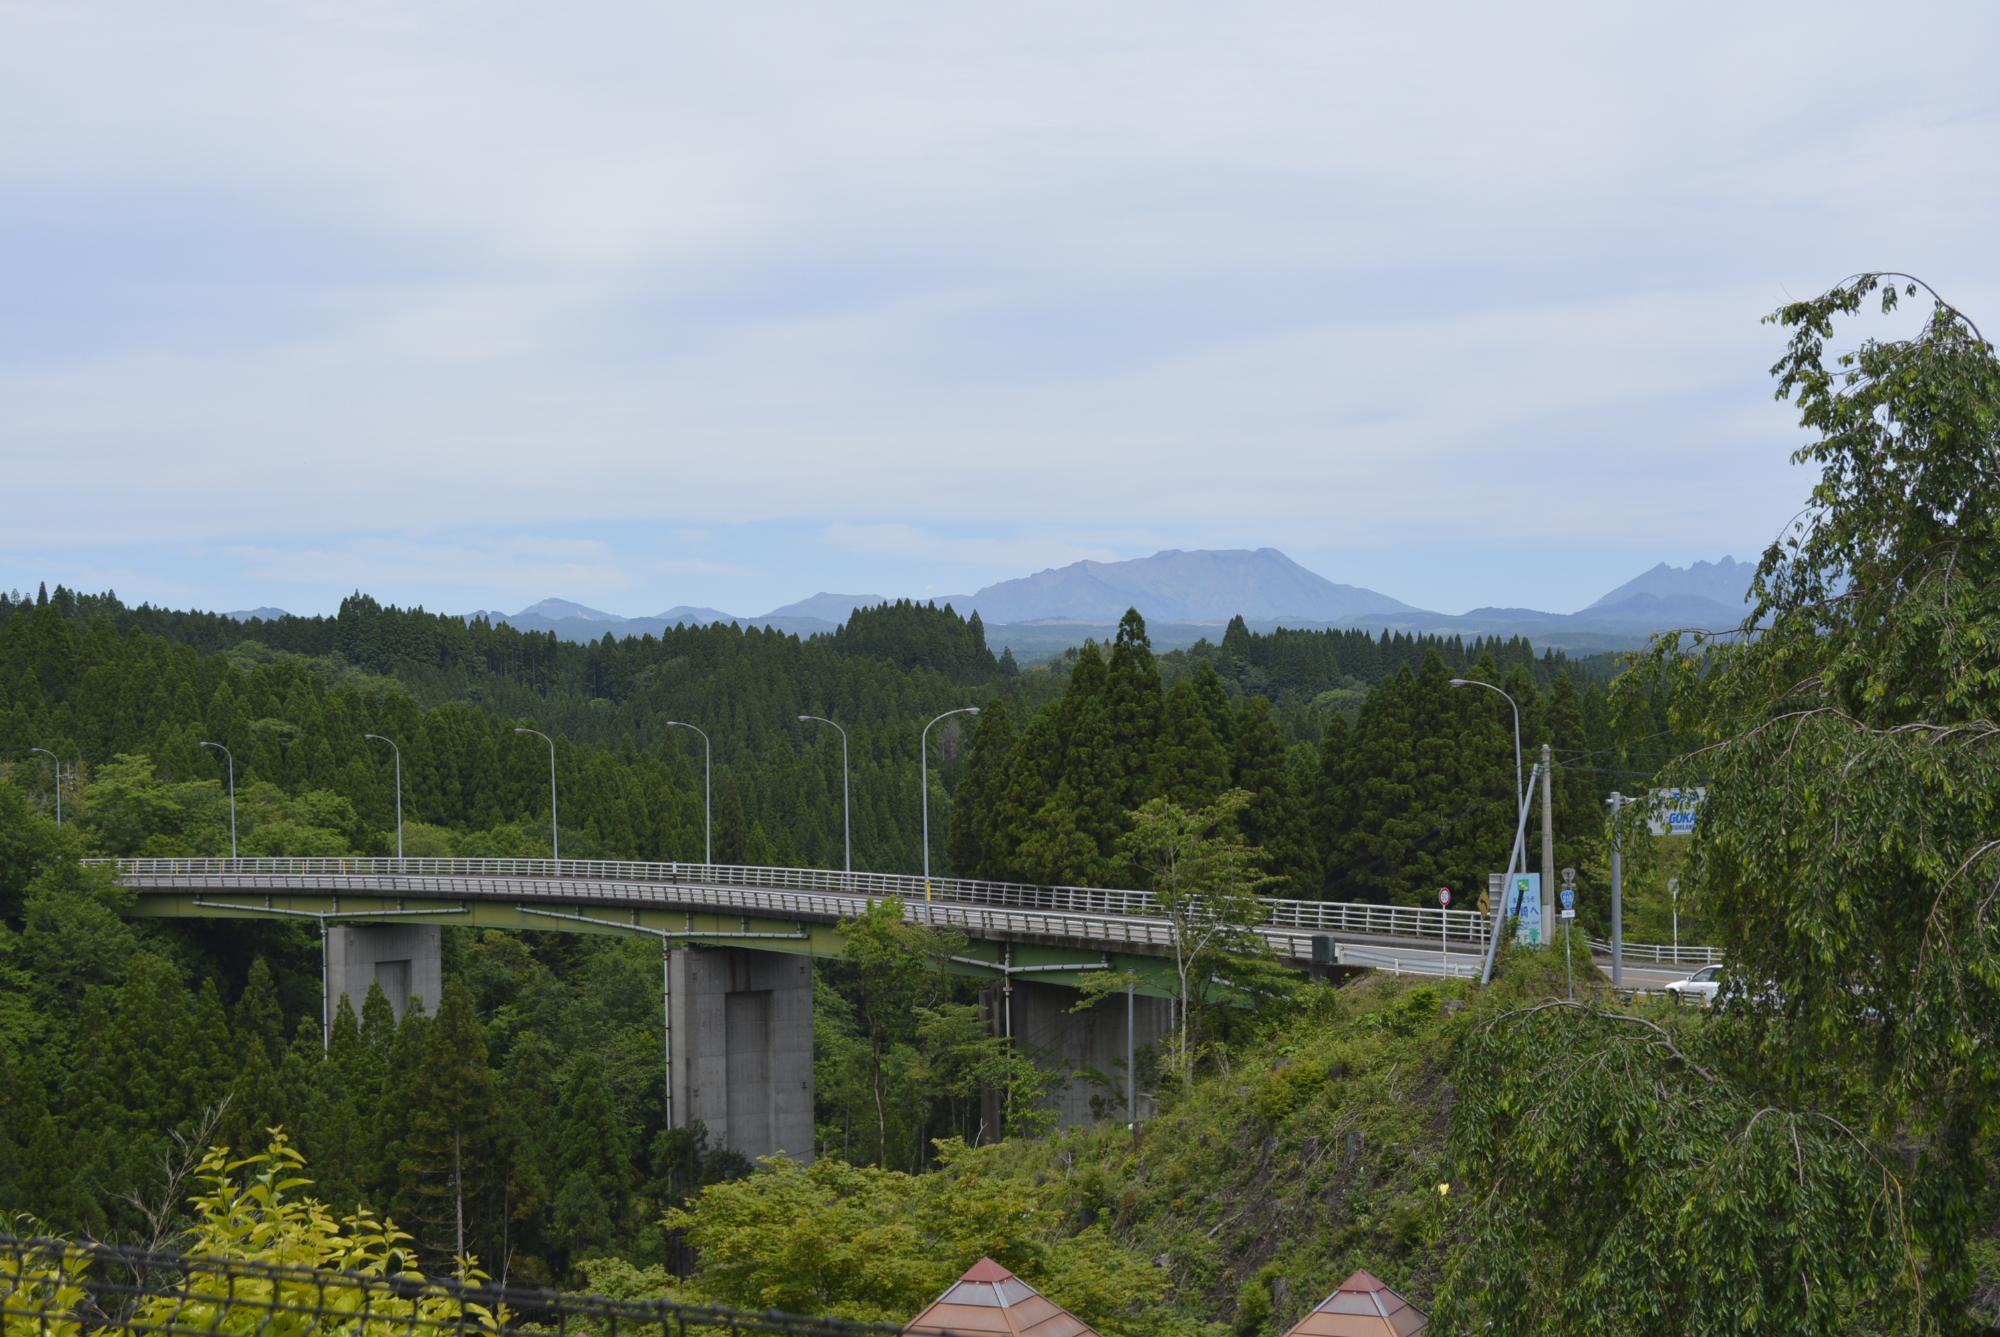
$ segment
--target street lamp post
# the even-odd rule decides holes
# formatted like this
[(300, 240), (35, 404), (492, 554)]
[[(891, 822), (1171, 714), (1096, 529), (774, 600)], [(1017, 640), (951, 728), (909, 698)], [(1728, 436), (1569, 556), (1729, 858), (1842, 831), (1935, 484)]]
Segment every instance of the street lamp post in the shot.
[(1514, 729), (1514, 754), (1516, 766), (1516, 789), (1517, 805), (1525, 803), (1522, 775), (1522, 757), (1519, 708), (1512, 696), (1496, 685), (1473, 679), (1455, 678), (1450, 680), (1450, 685), (1455, 688), (1471, 686), (1484, 688), (1495, 692), (1507, 700), (1513, 711)]
[(802, 714), (797, 718), (802, 722), (818, 722), (828, 724), (840, 732), (842, 743), (843, 828), (844, 848), (844, 870), (851, 875), (851, 813), (849, 805), (848, 737), (844, 728), (833, 720), (815, 715)]
[(1611, 916), (1612, 988), (1620, 991), (1624, 986), (1624, 976), (1622, 883), (1623, 879), (1622, 836), (1619, 821), (1622, 808), (1638, 800), (1614, 791), (1606, 801), (1611, 810)]
[(669, 726), (688, 730), (700, 736), (704, 745), (704, 865), (712, 865), (712, 797), (711, 780), (712, 776), (710, 740), (706, 732), (691, 724), (670, 720), (665, 722)]
[[(1514, 717), (1514, 750), (1516, 771), (1517, 828), (1510, 852), (1505, 887), (1512, 884), (1516, 871), (1524, 862), (1525, 817), (1527, 800), (1522, 774), (1522, 759), (1518, 704), (1511, 695), (1496, 685), (1473, 679), (1453, 678), (1449, 684), (1455, 688), (1472, 686), (1494, 691), (1508, 701)], [(1497, 952), (1499, 935), (1506, 921), (1506, 898), (1504, 891), (1500, 901), (1494, 908), (1495, 918), (1490, 930), (1485, 969), (1481, 983), (1489, 978)]]
[(926, 724), (920, 734), (920, 782), (922, 798), (923, 872), (925, 883), (926, 900), (931, 901), (930, 850), (928, 819), (927, 735), (929, 728), (945, 718), (959, 714), (980, 714), (978, 707), (963, 707), (944, 712)]
[(50, 756), (54, 766), (55, 802), (55, 822), (59, 829), (62, 823), (61, 801), (62, 797), (62, 768), (59, 758), (55, 752), (49, 749), (31, 746), (30, 751)]
[(552, 832), (552, 860), (559, 861), (559, 826), (557, 798), (556, 750), (553, 740), (547, 735), (537, 730), (523, 727), (515, 727), (513, 731), (518, 734), (531, 734), (540, 738), (548, 744), (550, 757), (551, 812)]
[(207, 741), (200, 741), (199, 746), (214, 749), (222, 753), (225, 757), (227, 765), (230, 820), (231, 860), (237, 859), (238, 853), (237, 828), (233, 773), (233, 755), (227, 747), (218, 743)]
[(394, 754), (395, 780), (396, 836), (397, 840), (396, 855), (400, 863), (404, 856), (400, 769), (400, 748), (393, 740), (381, 735), (366, 733), (364, 738), (389, 744)]

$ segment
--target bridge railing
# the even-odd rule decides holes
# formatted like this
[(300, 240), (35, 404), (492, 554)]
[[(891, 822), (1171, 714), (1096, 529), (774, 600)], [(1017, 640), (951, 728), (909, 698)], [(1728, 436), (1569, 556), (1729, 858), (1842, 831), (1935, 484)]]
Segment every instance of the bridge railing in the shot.
[[(266, 857), (262, 858), (136, 858), (86, 861), (115, 864), (120, 875), (165, 877), (274, 878), (353, 877), (392, 887), (396, 880), (488, 880), (499, 893), (543, 892), (542, 883), (642, 884), (733, 889), (748, 895), (732, 899), (732, 905), (797, 913), (823, 910), (795, 899), (798, 894), (879, 899), (897, 897), (909, 903), (987, 907), (1065, 915), (1157, 919), (1163, 913), (1155, 896), (1142, 890), (1051, 886), (971, 879), (943, 878), (819, 869), (638, 861), (487, 858)], [(1266, 933), (1324, 934), (1484, 946), (1489, 921), (1475, 911), (1266, 898)], [(1722, 952), (1709, 946), (1636, 943), (1624, 943), (1626, 961), (1695, 968), (1722, 961)], [(1590, 938), (1592, 951), (1608, 956), (1610, 943)], [(1106, 933), (1116, 941), (1155, 941)]]
[[(1155, 896), (1142, 890), (1049, 886), (972, 879), (938, 878), (835, 870), (636, 861), (485, 858), (269, 857), (261, 858), (147, 858), (115, 860), (119, 873), (137, 876), (448, 878), (524, 879), (745, 888), (1004, 907), (1075, 914), (1156, 917), (1163, 913)], [(1488, 921), (1476, 911), (1268, 898), (1266, 927), (1307, 932), (1484, 944)]]
[[(1623, 954), (1628, 964), (1634, 962), (1648, 962), (1665, 965), (1682, 966), (1692, 969), (1723, 962), (1725, 956), (1720, 949), (1706, 946), (1635, 943), (1627, 940), (1623, 945)], [(1608, 957), (1612, 954), (1612, 944), (1606, 940), (1591, 938), (1590, 945), (1595, 954)]]

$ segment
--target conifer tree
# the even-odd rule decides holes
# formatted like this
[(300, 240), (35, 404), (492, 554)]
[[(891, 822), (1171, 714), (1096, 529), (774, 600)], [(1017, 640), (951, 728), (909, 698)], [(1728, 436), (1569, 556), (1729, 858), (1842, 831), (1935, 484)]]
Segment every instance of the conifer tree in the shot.
[(592, 1256), (611, 1247), (621, 1232), (633, 1175), (633, 1159), (624, 1126), (596, 1055), (585, 1053), (572, 1062), (564, 1077), (557, 1151), (557, 1186), (552, 1206), (552, 1223), (556, 1234), (572, 1260)]
[(1317, 853), (1312, 841), (1306, 797), (1301, 793), (1268, 700), (1252, 696), (1238, 712), (1233, 763), (1233, 786), (1251, 796), (1235, 821), (1248, 843), (1261, 850), (1271, 894), (1300, 897), (1313, 896), (1320, 881)]
[(437, 1017), (427, 1026), (422, 1051), (407, 1092), (409, 1131), (398, 1166), (404, 1199), (413, 1204), (430, 1248), (455, 1259), (469, 1253), (467, 1218), (492, 1183), (494, 1142), (493, 1077), (487, 1065), (486, 1046), (467, 989), (456, 981), (447, 981)]
[(1214, 802), (1231, 783), (1231, 757), (1213, 728), (1193, 680), (1183, 680), (1166, 694), (1160, 738), (1150, 770), (1153, 797), (1165, 797), (1183, 808), (1200, 808)]
[(1113, 800), (1121, 813), (1138, 807), (1150, 789), (1148, 772), (1160, 732), (1163, 701), (1161, 682), (1143, 619), (1136, 609), (1128, 609), (1118, 626), (1106, 677), (1106, 701), (1111, 737), (1110, 772)]
[(982, 876), (988, 865), (988, 849), (993, 837), (992, 825), (1005, 775), (1006, 762), (1016, 740), (1012, 715), (1004, 698), (996, 698), (985, 704), (977, 721), (952, 806), (952, 814), (945, 848), (949, 869), (962, 876)]

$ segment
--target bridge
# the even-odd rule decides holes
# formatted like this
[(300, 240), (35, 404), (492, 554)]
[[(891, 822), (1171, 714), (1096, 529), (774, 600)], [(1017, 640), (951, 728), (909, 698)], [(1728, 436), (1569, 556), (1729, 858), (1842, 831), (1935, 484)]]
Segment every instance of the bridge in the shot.
[[(1032, 1046), (1070, 1075), (1055, 1096), (1062, 1123), (1087, 1122), (1104, 1102), (1104, 1075), (1124, 1070), (1126, 1116), (1140, 1114), (1132, 1058), (1169, 1029), (1174, 924), (1150, 892), (806, 869), (602, 860), (405, 858), (108, 859), (144, 917), (308, 920), (322, 931), (323, 1028), (344, 996), (356, 1007), (378, 983), (399, 1013), (412, 997), (434, 1010), (441, 990), (439, 930), (443, 925), (651, 936), (661, 943), (669, 1126), (699, 1119), (727, 1146), (744, 1154), (812, 1155), (812, 958), (840, 956), (839, 925), (887, 898), (900, 899), (905, 920), (959, 931), (970, 944), (941, 967), (990, 981), (996, 1030)], [(1476, 977), (1491, 927), (1476, 911), (1274, 899), (1254, 931), (1276, 958), (1312, 967)], [(1103, 1004), (1080, 1014), (1069, 1012), (1075, 986), (1092, 972), (1121, 972), (1133, 979), (1122, 1009)], [(1627, 946), (1628, 957), (1650, 955), (1661, 980), (1716, 959), (1710, 950)]]

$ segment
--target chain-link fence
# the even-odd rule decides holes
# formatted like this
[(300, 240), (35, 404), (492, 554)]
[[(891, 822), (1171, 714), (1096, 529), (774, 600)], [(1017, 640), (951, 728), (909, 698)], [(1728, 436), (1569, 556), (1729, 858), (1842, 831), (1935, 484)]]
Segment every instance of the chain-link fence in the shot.
[[(0, 1235), (0, 1337), (114, 1337), (125, 1334), (171, 1337), (494, 1337), (510, 1333), (571, 1337), (727, 1337), (786, 1334), (796, 1337), (886, 1337), (903, 1329), (770, 1312), (758, 1314), (658, 1300), (617, 1300), (514, 1287), (480, 1286), (411, 1275), (373, 1275), (327, 1267), (295, 1266)], [(941, 1330), (925, 1328), (922, 1337), (955, 1337)]]

